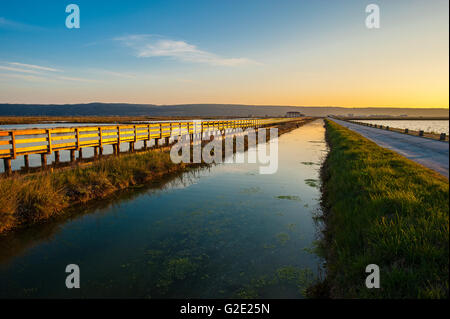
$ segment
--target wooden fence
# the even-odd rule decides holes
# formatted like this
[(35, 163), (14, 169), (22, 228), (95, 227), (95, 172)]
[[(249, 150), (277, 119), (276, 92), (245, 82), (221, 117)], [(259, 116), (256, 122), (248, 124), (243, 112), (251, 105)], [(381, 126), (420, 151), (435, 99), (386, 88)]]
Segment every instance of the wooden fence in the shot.
[(348, 122), (360, 125), (365, 126), (381, 129), (388, 130), (400, 133), (422, 137), (426, 137), (437, 140), (444, 141), (448, 141), (448, 137), (446, 133), (429, 133), (425, 132), (422, 130), (417, 131), (411, 130), (407, 128), (402, 129), (398, 128), (391, 127), (387, 125), (375, 124), (363, 122), (346, 120)]
[(200, 134), (208, 131), (241, 128), (257, 127), (296, 120), (300, 118), (268, 118), (266, 119), (243, 119), (221, 120), (202, 120), (167, 122), (154, 122), (146, 124), (124, 125), (87, 126), (73, 127), (44, 128), (9, 130), (0, 130), (0, 157), (4, 162), (4, 169), (5, 173), (11, 173), (11, 160), (24, 155), (25, 168), (29, 168), (29, 161), (28, 156), (32, 154), (41, 154), (41, 164), (45, 167), (47, 160), (47, 155), (55, 153), (55, 162), (59, 162), (59, 152), (63, 150), (70, 151), (70, 160), (75, 161), (75, 151), (79, 151), (81, 156), (83, 148), (94, 147), (94, 155), (103, 154), (103, 145), (112, 145), (114, 155), (119, 153), (121, 143), (130, 143), (130, 149), (134, 151), (134, 142), (143, 141), (145, 149), (149, 140), (154, 139), (157, 146), (160, 139), (166, 139), (166, 144), (170, 136), (178, 136), (190, 134)]

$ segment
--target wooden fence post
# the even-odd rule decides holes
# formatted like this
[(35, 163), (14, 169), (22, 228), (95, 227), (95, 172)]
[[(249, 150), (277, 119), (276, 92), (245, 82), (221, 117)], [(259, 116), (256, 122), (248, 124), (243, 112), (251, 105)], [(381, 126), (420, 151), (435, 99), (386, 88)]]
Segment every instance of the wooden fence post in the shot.
[(24, 161), (25, 169), (29, 169), (29, 155), (24, 155)]
[(78, 150), (80, 146), (80, 142), (79, 138), (80, 140), (79, 132), (79, 128), (76, 128), (75, 133), (76, 131), (76, 149)]
[(113, 145), (113, 152), (115, 155), (119, 155), (120, 151), (120, 145), (121, 137), (120, 130), (120, 126), (117, 126), (117, 144)]
[(100, 156), (103, 155), (103, 140), (102, 127), (99, 127), (99, 154)]
[(11, 131), (10, 133), (12, 146), (12, 158), (15, 159), (16, 157), (16, 148), (15, 135), (15, 131)]
[(42, 153), (41, 156), (41, 165), (44, 169), (47, 165), (47, 155), (46, 153)]
[(51, 154), (53, 150), (52, 149), (51, 131), (52, 130), (48, 129), (46, 131), (47, 135), (48, 145), (48, 154)]
[(9, 175), (10, 174), (12, 173), (11, 163), (11, 159), (9, 158), (5, 158), (3, 159), (4, 161), (4, 172)]

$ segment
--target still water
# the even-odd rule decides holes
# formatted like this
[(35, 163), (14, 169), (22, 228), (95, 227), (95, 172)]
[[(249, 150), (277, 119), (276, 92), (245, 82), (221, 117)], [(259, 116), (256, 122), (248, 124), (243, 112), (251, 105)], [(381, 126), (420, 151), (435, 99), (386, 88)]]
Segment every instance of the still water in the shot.
[(360, 122), (372, 124), (376, 124), (380, 125), (387, 126), (394, 128), (404, 129), (408, 128), (410, 130), (418, 131), (422, 130), (429, 133), (438, 133), (436, 134), (444, 133), (449, 134), (449, 120), (362, 120), (358, 122)]
[[(303, 289), (320, 273), (322, 261), (312, 250), (320, 226), (313, 218), (320, 213), (319, 168), (327, 152), (322, 121), (318, 120), (279, 137), (279, 169), (274, 175), (260, 175), (257, 164), (222, 164), (187, 172), (143, 189), (125, 193), (112, 200), (74, 209), (67, 217), (0, 237), (0, 297), (58, 297), (62, 298), (85, 297), (190, 298), (246, 298), (250, 297), (273, 298), (302, 298)], [(65, 285), (67, 264), (76, 264), (80, 267), (81, 288), (68, 290)]]

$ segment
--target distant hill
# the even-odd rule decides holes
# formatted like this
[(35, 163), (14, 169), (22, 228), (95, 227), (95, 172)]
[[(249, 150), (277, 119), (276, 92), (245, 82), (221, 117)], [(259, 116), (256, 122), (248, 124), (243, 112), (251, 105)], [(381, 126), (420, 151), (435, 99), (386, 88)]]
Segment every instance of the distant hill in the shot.
[(385, 116), (400, 116), (405, 115), (418, 117), (422, 116), (427, 117), (443, 117), (448, 116), (450, 110), (446, 109), (404, 108), (355, 108), (333, 107), (271, 106), (243, 105), (211, 104), (158, 105), (146, 104), (97, 103), (82, 104), (47, 105), (37, 104), (0, 104), (0, 116), (108, 116), (112, 115), (117, 116), (197, 116), (201, 117), (218, 116), (255, 116), (259, 117), (268, 116), (283, 116), (289, 111), (298, 111), (309, 116), (344, 115), (357, 116), (368, 116), (372, 115)]

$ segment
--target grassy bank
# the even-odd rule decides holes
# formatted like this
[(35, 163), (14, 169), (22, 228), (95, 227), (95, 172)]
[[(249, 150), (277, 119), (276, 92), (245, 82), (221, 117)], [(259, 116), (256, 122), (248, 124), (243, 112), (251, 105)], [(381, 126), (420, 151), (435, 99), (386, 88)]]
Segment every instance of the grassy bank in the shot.
[[(73, 205), (107, 197), (120, 190), (143, 185), (157, 178), (161, 178), (169, 174), (180, 173), (190, 167), (197, 167), (202, 164), (175, 164), (171, 161), (169, 151), (157, 151), (151, 150), (135, 153), (122, 154), (117, 157), (112, 156), (91, 162), (87, 165), (46, 170), (28, 174), (14, 174), (10, 176), (0, 176), (0, 233), (19, 227), (29, 225), (62, 214), (65, 208)], [(278, 125), (280, 135), (289, 131), (312, 120), (308, 119), (302, 122), (294, 122)], [(246, 142), (244, 148), (248, 148)]]
[(135, 154), (125, 154), (118, 157), (112, 157), (94, 162), (90, 165), (52, 171), (45, 171), (34, 174), (13, 176), (0, 178), (0, 232), (20, 226), (37, 222), (59, 214), (68, 206), (106, 197), (119, 190), (146, 183), (154, 178), (186, 169), (186, 164), (172, 164), (169, 153), (149, 151)]
[[(395, 153), (383, 148), (353, 132), (333, 122), (326, 120), (326, 137), (330, 147), (330, 151), (322, 169), (323, 187), (324, 222), (325, 226), (324, 234), (320, 247), (327, 263), (327, 277), (325, 281), (311, 290), (314, 296), (322, 288), (330, 297), (339, 298), (444, 298), (449, 296), (449, 184), (446, 178)], [(365, 284), (365, 267), (369, 264), (377, 264), (380, 268), (380, 289), (366, 289)]]

